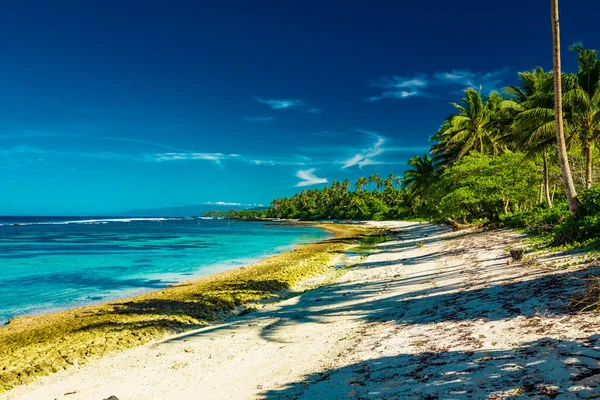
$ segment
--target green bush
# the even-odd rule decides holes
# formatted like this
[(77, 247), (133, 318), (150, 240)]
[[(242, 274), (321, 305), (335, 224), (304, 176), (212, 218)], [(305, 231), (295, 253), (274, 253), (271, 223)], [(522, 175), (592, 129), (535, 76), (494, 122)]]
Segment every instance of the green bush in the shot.
[(590, 216), (600, 214), (600, 185), (596, 185), (584, 190), (579, 194), (578, 199), (580, 203), (579, 216)]
[(449, 218), (457, 221), (470, 222), (483, 218), (492, 223), (499, 223), (501, 215), (511, 211), (519, 211), (531, 208), (537, 201), (540, 178), (538, 168), (521, 153), (506, 153), (499, 156), (488, 156), (474, 153), (461, 159), (445, 170), (441, 176), (439, 181), (432, 189), (433, 204), (440, 209), (434, 217), (444, 219)]
[(596, 215), (581, 216), (576, 218), (571, 216), (555, 228), (554, 232), (554, 239), (552, 244), (556, 246), (571, 243), (582, 243), (600, 237), (600, 214)]
[(554, 227), (563, 221), (568, 217), (568, 209), (566, 204), (557, 203), (553, 208), (549, 209), (542, 207), (536, 207), (526, 212), (520, 212), (501, 216), (502, 223), (507, 227), (519, 229), (526, 229), (529, 233), (538, 234), (552, 231)]
[(554, 233), (553, 245), (560, 245), (574, 243), (583, 243), (591, 240), (600, 238), (600, 185), (596, 185), (588, 189), (583, 190), (578, 197), (580, 204), (577, 216), (567, 218), (555, 228)]

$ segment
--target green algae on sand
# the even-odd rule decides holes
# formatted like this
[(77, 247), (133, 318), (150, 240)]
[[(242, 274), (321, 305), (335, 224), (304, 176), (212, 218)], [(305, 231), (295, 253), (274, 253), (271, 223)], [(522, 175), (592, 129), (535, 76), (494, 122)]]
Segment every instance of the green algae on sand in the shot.
[(303, 281), (335, 272), (335, 260), (351, 248), (362, 243), (361, 247), (378, 241), (369, 238), (381, 235), (380, 230), (359, 225), (333, 224), (319, 224), (315, 225), (334, 233), (332, 238), (319, 242), (300, 246), (293, 250), (270, 257), (245, 267), (182, 283), (160, 290), (120, 301), (74, 309), (46, 315), (16, 318), (0, 329), (0, 392), (32, 381), (38, 376), (47, 375), (96, 358), (158, 339), (165, 336), (219, 322), (234, 315), (251, 311), (259, 304), (289, 296)]

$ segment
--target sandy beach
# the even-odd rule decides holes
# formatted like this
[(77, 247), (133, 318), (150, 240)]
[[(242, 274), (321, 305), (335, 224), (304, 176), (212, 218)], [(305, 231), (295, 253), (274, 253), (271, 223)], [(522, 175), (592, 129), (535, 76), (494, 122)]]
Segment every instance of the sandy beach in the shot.
[(428, 223), (375, 223), (395, 229), (396, 233), (334, 282), (225, 323), (187, 332), (54, 374), (0, 395), (0, 399), (104, 399), (114, 396), (119, 399), (192, 399), (371, 398), (375, 399), (438, 398), (511, 398), (523, 395), (538, 398), (592, 398), (600, 395), (600, 337), (597, 333), (600, 315), (572, 311), (568, 306), (570, 296), (581, 289), (589, 272), (599, 272), (597, 268), (582, 264), (565, 269), (555, 268), (570, 257), (563, 254), (540, 255), (534, 262), (510, 263), (507, 248), (517, 245), (523, 237), (509, 230), (482, 232), (454, 232)]

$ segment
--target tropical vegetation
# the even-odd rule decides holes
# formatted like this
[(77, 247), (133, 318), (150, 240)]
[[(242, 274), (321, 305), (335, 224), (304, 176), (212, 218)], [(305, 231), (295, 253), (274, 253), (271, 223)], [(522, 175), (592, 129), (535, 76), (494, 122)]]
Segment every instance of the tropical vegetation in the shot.
[[(575, 43), (570, 48), (578, 63), (578, 72), (567, 73), (560, 70), (559, 47), (555, 40), (554, 71), (545, 71), (540, 67), (518, 73), (519, 84), (486, 94), (479, 88), (467, 87), (461, 100), (451, 103), (454, 112), (448, 115), (431, 137), (432, 145), (429, 152), (409, 159), (407, 169), (401, 176), (390, 174), (383, 178), (376, 174), (359, 178), (355, 181), (335, 181), (321, 189), (303, 190), (291, 197), (274, 199), (269, 209), (241, 213), (240, 217), (263, 217), (314, 220), (329, 219), (348, 220), (425, 218), (432, 221), (456, 224), (480, 223), (528, 228), (536, 232), (554, 232), (556, 243), (581, 240), (590, 235), (600, 235), (600, 190), (596, 185), (598, 152), (597, 145), (600, 141), (600, 61), (596, 50), (586, 49), (582, 43)], [(559, 28), (554, 26), (556, 38)]]

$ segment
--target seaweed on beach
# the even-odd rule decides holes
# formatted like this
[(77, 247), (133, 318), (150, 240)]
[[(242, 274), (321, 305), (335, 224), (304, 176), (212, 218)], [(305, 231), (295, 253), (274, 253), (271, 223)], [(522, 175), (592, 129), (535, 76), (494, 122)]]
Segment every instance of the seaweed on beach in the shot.
[(380, 240), (363, 239), (380, 234), (377, 229), (354, 225), (322, 224), (317, 225), (332, 232), (333, 238), (319, 242), (300, 246), (291, 251), (276, 255), (248, 266), (195, 280), (180, 283), (170, 287), (129, 299), (39, 316), (16, 318), (0, 329), (0, 393), (15, 386), (33, 381), (37, 376), (46, 375), (80, 364), (92, 359), (162, 338), (166, 335), (177, 333), (222, 321), (230, 317), (252, 311), (263, 303), (283, 298), (294, 293), (294, 288), (307, 279), (335, 273), (334, 259), (362, 241), (362, 247), (376, 243)]

